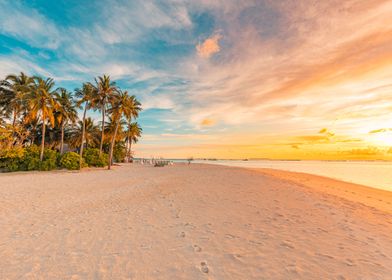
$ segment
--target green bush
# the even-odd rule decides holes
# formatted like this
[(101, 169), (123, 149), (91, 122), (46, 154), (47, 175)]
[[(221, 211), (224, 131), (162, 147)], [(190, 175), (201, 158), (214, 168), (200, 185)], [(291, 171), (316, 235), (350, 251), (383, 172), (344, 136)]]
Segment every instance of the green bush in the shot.
[(23, 157), (23, 162), (21, 162), (19, 170), (29, 171), (34, 170), (40, 170), (40, 165), (41, 165), (39, 157), (40, 155), (40, 149), (37, 145), (32, 145), (32, 146), (25, 148), (24, 159)]
[(44, 152), (43, 160), (40, 164), (40, 166), (39, 170), (46, 171), (53, 170), (57, 168), (60, 155), (57, 151), (48, 149), (45, 149)]
[(94, 148), (90, 148), (85, 150), (83, 156), (85, 160), (86, 164), (88, 164), (88, 166), (103, 167), (107, 165), (108, 161), (108, 155), (104, 153), (103, 152), (100, 156), (99, 153), (99, 149)]
[(19, 168), (23, 161), (25, 150), (22, 148), (11, 148), (13, 149), (8, 149), (0, 151), (0, 169), (4, 169), (6, 171), (11, 172), (20, 170)]
[[(40, 160), (40, 147), (34, 145), (24, 148), (20, 147), (2, 150), (0, 152), (0, 169), (8, 172), (19, 171), (27, 171), (36, 170), (47, 171), (56, 169), (60, 166), (64, 167), (68, 169), (79, 169), (79, 155), (75, 153), (68, 153), (61, 157), (57, 151), (49, 149), (45, 149), (42, 163)], [(84, 162), (82, 166), (85, 166)]]
[[(63, 167), (69, 170), (78, 170), (79, 168), (79, 160), (80, 158), (78, 154), (74, 152), (66, 152), (61, 158), (60, 163), (61, 167)], [(84, 164), (84, 160), (82, 163), (82, 167)]]
[(42, 163), (40, 160), (40, 147), (36, 146), (35, 144), (24, 149), (24, 155), (22, 159), (19, 163), (19, 166), (17, 170), (22, 171), (28, 171), (37, 170), (48, 171), (52, 170), (57, 169), (58, 165), (59, 154), (56, 150), (46, 149), (45, 148)]

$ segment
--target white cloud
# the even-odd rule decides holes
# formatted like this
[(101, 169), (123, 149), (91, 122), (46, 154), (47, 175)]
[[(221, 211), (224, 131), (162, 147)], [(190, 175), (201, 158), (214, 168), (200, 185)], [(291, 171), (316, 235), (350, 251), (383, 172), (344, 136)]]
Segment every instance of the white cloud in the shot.
[(54, 24), (34, 9), (24, 7), (17, 1), (0, 1), (0, 33), (2, 33), (16, 38), (19, 40), (24, 41), (34, 47), (50, 49), (56, 49), (59, 47), (61, 40), (60, 33)]
[(181, 2), (177, 2), (176, 5), (168, 5), (164, 6), (156, 1), (148, 0), (143, 1), (119, 1), (111, 2), (107, 9), (104, 10), (102, 17), (106, 19), (101, 23), (97, 25), (96, 29), (101, 38), (102, 41), (108, 44), (124, 43), (136, 41), (140, 38), (144, 37), (145, 33), (153, 29), (166, 28), (178, 29), (185, 28), (189, 28), (192, 24), (187, 9)]
[(169, 95), (165, 95), (161, 94), (158, 95), (146, 94), (142, 96), (141, 103), (143, 104), (143, 108), (144, 110), (151, 109), (174, 109), (176, 105)]

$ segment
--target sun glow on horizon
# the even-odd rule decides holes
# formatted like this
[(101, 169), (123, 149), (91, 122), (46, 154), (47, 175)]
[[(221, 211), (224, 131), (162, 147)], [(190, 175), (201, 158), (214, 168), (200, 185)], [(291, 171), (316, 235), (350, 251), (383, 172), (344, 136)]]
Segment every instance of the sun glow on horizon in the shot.
[(392, 131), (385, 131), (387, 132), (382, 132), (372, 135), (369, 136), (369, 142), (372, 143), (377, 146), (384, 147), (392, 147)]

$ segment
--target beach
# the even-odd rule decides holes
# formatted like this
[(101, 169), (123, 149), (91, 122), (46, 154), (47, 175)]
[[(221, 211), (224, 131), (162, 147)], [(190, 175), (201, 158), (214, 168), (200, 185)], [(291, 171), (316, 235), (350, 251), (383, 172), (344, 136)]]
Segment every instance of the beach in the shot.
[(392, 279), (392, 192), (384, 191), (313, 175), (268, 169), (250, 169), (204, 164), (176, 164), (172, 166), (156, 167), (133, 164), (123, 164), (110, 170), (88, 169), (82, 171), (26, 172), (0, 174), (0, 279), (341, 279)]

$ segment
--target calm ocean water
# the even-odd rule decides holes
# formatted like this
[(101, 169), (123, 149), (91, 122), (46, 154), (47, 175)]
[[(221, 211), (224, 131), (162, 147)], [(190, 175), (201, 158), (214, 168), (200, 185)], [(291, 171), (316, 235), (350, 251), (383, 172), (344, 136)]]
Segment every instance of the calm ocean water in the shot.
[(206, 163), (240, 167), (257, 168), (269, 168), (289, 171), (300, 172), (328, 177), (344, 181), (368, 186), (385, 190), (392, 191), (392, 162), (368, 162), (350, 161), (344, 162), (322, 161), (280, 161), (258, 160), (241, 161), (239, 160), (218, 160), (216, 161), (194, 161), (198, 163)]

